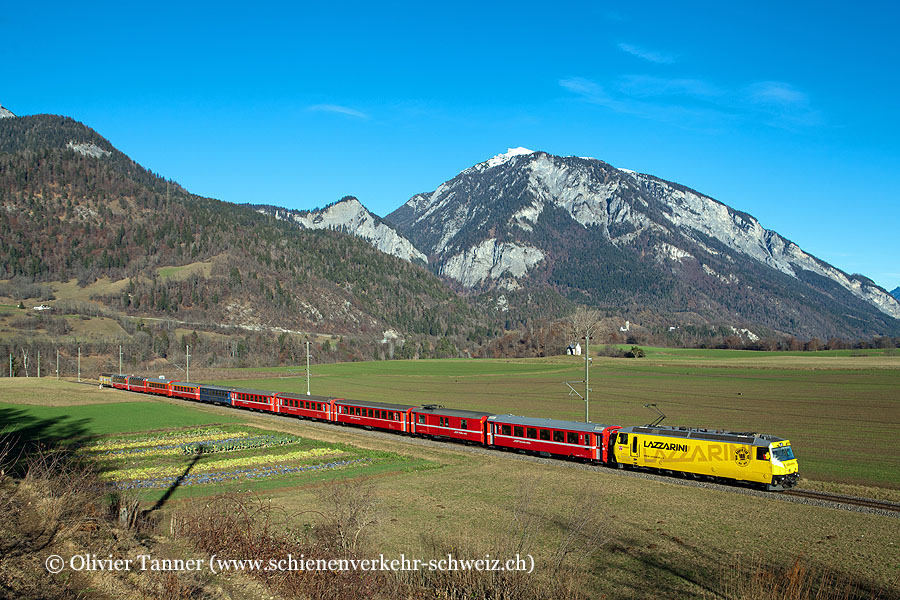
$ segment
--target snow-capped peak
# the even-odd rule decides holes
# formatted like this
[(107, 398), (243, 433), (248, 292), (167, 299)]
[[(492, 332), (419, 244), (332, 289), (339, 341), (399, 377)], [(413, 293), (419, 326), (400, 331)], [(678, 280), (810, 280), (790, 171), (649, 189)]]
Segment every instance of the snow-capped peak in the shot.
[(0, 105), (0, 118), (11, 118), (16, 116), (16, 115), (7, 109)]
[(523, 147), (519, 147), (515, 148), (508, 148), (507, 153), (499, 154), (486, 161), (487, 168), (491, 168), (505, 163), (516, 156), (532, 154), (534, 151), (528, 149)]

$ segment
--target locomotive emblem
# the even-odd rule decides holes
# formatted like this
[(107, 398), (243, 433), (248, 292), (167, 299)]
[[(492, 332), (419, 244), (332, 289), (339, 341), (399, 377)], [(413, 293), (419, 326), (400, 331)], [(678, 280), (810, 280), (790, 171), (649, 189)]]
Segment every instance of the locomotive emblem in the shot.
[(738, 447), (735, 451), (734, 455), (735, 461), (740, 467), (744, 467), (750, 464), (750, 452), (747, 448), (743, 447)]

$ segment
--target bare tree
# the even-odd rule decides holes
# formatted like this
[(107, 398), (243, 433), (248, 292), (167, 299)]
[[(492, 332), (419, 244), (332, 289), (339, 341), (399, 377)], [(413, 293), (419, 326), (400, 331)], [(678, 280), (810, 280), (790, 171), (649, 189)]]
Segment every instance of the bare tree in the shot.
[(569, 317), (570, 329), (571, 333), (576, 339), (582, 337), (591, 338), (599, 326), (600, 314), (598, 310), (581, 307)]

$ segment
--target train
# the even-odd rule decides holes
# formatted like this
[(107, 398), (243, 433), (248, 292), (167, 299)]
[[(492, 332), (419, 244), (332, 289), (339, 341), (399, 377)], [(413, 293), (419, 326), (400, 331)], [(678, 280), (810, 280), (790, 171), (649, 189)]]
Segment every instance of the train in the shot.
[(439, 404), (410, 405), (201, 384), (162, 377), (151, 378), (135, 375), (103, 373), (99, 378), (100, 386), (224, 406), (408, 435), (473, 444), (493, 449), (517, 451), (546, 457), (584, 461), (613, 468), (641, 470), (704, 480), (751, 485), (776, 492), (796, 486), (800, 479), (798, 463), (789, 440), (766, 434), (659, 425), (659, 421), (643, 426), (626, 426), (498, 414), (485, 411), (447, 408)]

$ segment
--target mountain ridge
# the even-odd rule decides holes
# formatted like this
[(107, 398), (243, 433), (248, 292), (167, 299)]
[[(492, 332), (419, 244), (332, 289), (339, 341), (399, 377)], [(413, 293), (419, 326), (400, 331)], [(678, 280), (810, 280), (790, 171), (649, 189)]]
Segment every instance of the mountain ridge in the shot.
[(261, 214), (273, 216), (277, 219), (290, 222), (302, 228), (315, 230), (326, 229), (351, 234), (366, 240), (378, 250), (410, 262), (415, 262), (423, 265), (427, 264), (427, 257), (381, 218), (367, 210), (356, 197), (346, 196), (340, 200), (320, 208), (304, 211), (283, 208), (270, 205), (248, 205)]
[[(673, 308), (696, 305), (711, 318), (745, 319), (778, 330), (805, 335), (869, 334), (900, 329), (900, 303), (866, 277), (848, 274), (809, 254), (779, 233), (763, 228), (755, 218), (681, 184), (613, 166), (598, 159), (554, 156), (540, 151), (510, 151), (466, 169), (431, 192), (417, 194), (384, 218), (431, 258), (432, 269), (470, 291), (533, 289), (546, 284), (586, 303), (616, 304), (617, 290), (596, 281), (603, 279), (618, 283), (618, 294)], [(773, 295), (784, 302), (768, 311), (760, 307)]]

